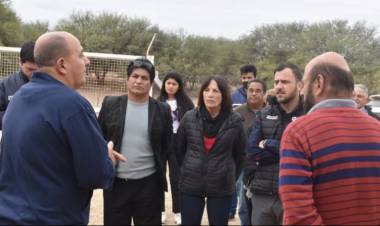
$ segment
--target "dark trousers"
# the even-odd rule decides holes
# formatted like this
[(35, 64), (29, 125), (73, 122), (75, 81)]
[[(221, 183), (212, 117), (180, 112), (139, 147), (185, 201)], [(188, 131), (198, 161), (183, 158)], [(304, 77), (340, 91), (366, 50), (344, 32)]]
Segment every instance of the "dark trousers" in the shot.
[(117, 178), (115, 179), (112, 190), (104, 190), (104, 225), (131, 225), (131, 221), (133, 218), (134, 225), (161, 225), (161, 206), (163, 190), (160, 184), (158, 175), (156, 173), (143, 179), (133, 180), (128, 180)]
[(181, 197), (181, 211), (182, 225), (201, 225), (201, 222), (204, 210), (205, 203), (207, 203), (207, 209), (209, 225), (228, 225), (228, 216), (231, 203), (231, 196), (221, 197), (209, 197), (205, 198), (203, 197), (184, 194), (182, 192)]
[(281, 202), (278, 196), (276, 195), (273, 196), (269, 195), (263, 195), (253, 194), (252, 198), (251, 199), (252, 207), (251, 224), (254, 225), (282, 225), (283, 219), (283, 210)]
[[(174, 152), (167, 156), (167, 160), (169, 168), (169, 177), (171, 189), (172, 203), (172, 212), (175, 213), (179, 213), (180, 211), (180, 206), (179, 202), (180, 198), (178, 184), (179, 186), (179, 168), (178, 163), (175, 156)], [(162, 204), (161, 209), (164, 213), (165, 209), (165, 198), (164, 198)], [(165, 176), (166, 174), (166, 162), (165, 160), (164, 170)]]

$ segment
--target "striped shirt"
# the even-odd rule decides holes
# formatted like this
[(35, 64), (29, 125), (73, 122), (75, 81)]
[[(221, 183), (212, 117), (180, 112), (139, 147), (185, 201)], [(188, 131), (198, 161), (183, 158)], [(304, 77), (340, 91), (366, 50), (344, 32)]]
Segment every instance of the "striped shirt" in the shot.
[(376, 120), (357, 109), (350, 107), (338, 107), (334, 108), (324, 108), (318, 109), (298, 119), (287, 127), (281, 143), (280, 160), (280, 195), (284, 210), (283, 224), (288, 225), (300, 224), (305, 225), (318, 225), (322, 224), (335, 225), (347, 224), (364, 225), (380, 225), (380, 123)]

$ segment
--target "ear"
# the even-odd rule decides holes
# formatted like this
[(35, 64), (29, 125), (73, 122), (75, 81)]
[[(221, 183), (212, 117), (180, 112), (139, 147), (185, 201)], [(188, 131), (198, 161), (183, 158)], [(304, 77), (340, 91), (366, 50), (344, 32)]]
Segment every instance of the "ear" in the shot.
[(324, 92), (326, 88), (325, 85), (326, 87), (326, 81), (323, 75), (320, 74), (319, 73), (313, 83), (313, 85), (315, 96), (321, 96)]
[(66, 62), (65, 62), (64, 58), (59, 58), (56, 62), (56, 67), (57, 71), (61, 74), (66, 74), (67, 72)]
[(303, 87), (303, 83), (304, 82), (301, 81), (297, 82), (297, 89), (299, 93), (300, 93)]

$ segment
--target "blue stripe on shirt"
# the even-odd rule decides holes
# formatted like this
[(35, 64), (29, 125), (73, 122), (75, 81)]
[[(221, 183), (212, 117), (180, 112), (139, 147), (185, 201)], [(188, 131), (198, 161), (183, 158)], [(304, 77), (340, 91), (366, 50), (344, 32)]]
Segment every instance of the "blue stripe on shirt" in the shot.
[(305, 153), (297, 151), (285, 149), (284, 148), (281, 152), (281, 157), (291, 157), (301, 159), (308, 159), (306, 155), (305, 154)]
[(349, 179), (353, 178), (374, 177), (380, 177), (380, 164), (379, 167), (358, 168), (346, 169), (340, 170), (325, 174), (322, 174), (315, 177), (314, 182), (315, 184), (319, 184), (338, 180)]
[(368, 162), (380, 162), (380, 156), (364, 156), (366, 157), (359, 156), (355, 156), (353, 157), (349, 157), (339, 158), (317, 164), (314, 168), (315, 169), (321, 169), (327, 167), (328, 167), (339, 164), (348, 163)]
[(290, 176), (281, 176), (279, 180), (279, 182), (280, 186), (287, 185), (298, 185), (302, 184), (305, 185), (311, 185), (312, 183), (312, 178), (304, 176), (288, 175)]
[(311, 171), (310, 167), (298, 164), (284, 163), (283, 162), (280, 166), (280, 169), (291, 169), (298, 170)]
[(360, 151), (367, 150), (374, 151), (372, 150), (379, 151), (380, 153), (380, 143), (340, 143), (342, 144), (338, 144), (327, 147), (316, 151), (312, 153), (312, 159), (316, 159), (333, 153), (344, 151)]

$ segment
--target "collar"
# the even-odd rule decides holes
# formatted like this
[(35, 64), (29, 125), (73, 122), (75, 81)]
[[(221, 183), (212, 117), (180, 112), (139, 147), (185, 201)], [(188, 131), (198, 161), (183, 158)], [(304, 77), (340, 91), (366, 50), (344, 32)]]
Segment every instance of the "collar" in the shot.
[(351, 99), (326, 99), (328, 100), (324, 100), (315, 105), (309, 110), (308, 114), (313, 112), (319, 109), (330, 108), (356, 108), (356, 103)]
[(43, 72), (38, 71), (34, 72), (32, 76), (32, 80), (39, 80), (51, 82), (60, 84), (65, 86), (64, 84), (56, 79), (50, 75), (44, 72)]

